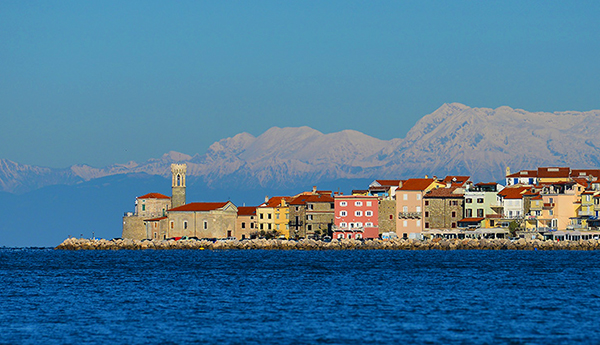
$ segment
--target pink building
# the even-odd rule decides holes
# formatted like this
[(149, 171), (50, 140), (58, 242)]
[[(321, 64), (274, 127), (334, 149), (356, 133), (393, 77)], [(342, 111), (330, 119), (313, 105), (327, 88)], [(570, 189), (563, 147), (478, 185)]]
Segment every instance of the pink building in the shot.
[(421, 234), (424, 230), (423, 211), (425, 204), (423, 198), (426, 193), (433, 188), (443, 186), (443, 184), (432, 178), (413, 178), (405, 181), (397, 190), (395, 195), (396, 201), (396, 210), (398, 214), (396, 221), (396, 234), (402, 238), (420, 238)]
[(342, 195), (336, 195), (334, 199), (334, 211), (335, 209), (333, 236), (334, 239), (341, 238), (351, 238), (355, 239), (362, 238), (379, 238), (378, 215), (378, 196), (350, 195), (346, 196)]

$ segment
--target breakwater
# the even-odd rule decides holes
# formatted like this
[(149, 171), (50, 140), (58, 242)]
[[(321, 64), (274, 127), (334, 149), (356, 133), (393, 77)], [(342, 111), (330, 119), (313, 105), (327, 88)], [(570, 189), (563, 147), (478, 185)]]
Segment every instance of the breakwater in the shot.
[(292, 240), (274, 240), (258, 239), (238, 241), (234, 240), (219, 240), (215, 241), (207, 240), (146, 240), (142, 241), (127, 239), (108, 240), (104, 239), (88, 239), (68, 238), (54, 249), (61, 250), (198, 250), (600, 250), (600, 240), (570, 241), (549, 241), (520, 239), (515, 241), (504, 239), (444, 239), (438, 238), (430, 240), (406, 240), (402, 239), (388, 240), (367, 240), (363, 241), (350, 239), (334, 240), (330, 242), (308, 239), (298, 241)]

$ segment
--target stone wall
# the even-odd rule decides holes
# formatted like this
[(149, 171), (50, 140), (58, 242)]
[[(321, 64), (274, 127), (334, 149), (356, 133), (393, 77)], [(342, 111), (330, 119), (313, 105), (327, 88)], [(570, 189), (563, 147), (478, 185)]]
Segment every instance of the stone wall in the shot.
[(390, 232), (396, 232), (396, 200), (390, 199), (383, 199), (379, 201), (378, 219), (379, 227), (379, 233)]

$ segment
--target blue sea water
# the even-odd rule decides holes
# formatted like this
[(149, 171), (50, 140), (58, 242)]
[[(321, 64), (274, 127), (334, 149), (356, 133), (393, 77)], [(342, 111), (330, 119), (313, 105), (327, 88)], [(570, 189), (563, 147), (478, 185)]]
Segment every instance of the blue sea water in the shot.
[(56, 251), (49, 249), (0, 249), (0, 344), (83, 344), (87, 343), (130, 344), (162, 343), (275, 344), (462, 343), (498, 344), (600, 343), (600, 253), (567, 251), (554, 252), (532, 251)]

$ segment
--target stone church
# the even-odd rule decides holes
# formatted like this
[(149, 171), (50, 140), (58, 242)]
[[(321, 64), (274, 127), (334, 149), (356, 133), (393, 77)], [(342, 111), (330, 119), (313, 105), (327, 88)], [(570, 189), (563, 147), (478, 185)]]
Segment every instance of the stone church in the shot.
[(234, 236), (237, 217), (237, 207), (229, 201), (223, 202), (202, 202), (186, 203), (186, 164), (171, 164), (172, 180), (172, 197), (157, 193), (149, 193), (136, 198), (135, 211), (126, 213), (123, 218), (123, 227), (122, 238), (139, 240), (146, 239), (153, 239), (158, 240), (162, 239), (186, 237), (207, 238), (226, 238)]

